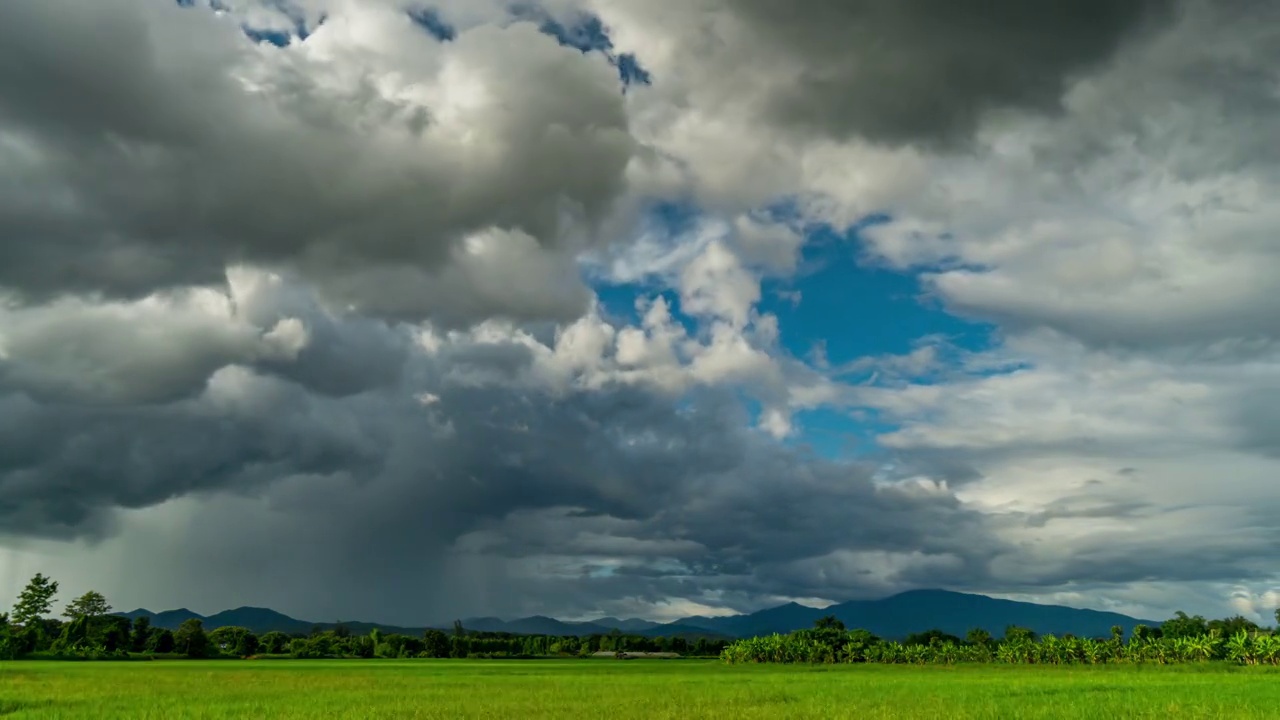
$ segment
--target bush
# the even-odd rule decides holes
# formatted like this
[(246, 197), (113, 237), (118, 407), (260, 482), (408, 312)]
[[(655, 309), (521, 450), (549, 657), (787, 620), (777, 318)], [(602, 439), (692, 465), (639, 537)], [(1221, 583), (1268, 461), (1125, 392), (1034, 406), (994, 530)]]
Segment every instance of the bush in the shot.
[(740, 640), (726, 647), (720, 658), (728, 663), (801, 663), (862, 662), (928, 664), (978, 663), (1037, 664), (1194, 663), (1218, 660), (1247, 665), (1280, 665), (1280, 636), (1256, 635), (1243, 631), (1225, 639), (1216, 634), (1176, 637), (1152, 637), (1150, 633), (1136, 632), (1127, 644), (1118, 637), (1095, 639), (1048, 635), (1035, 641), (1025, 632), (1007, 633), (1005, 640), (995, 643), (985, 638), (970, 643), (934, 637), (926, 644), (883, 641), (862, 630), (855, 630), (845, 635), (842, 651), (836, 654), (833, 643), (827, 643), (810, 631)]

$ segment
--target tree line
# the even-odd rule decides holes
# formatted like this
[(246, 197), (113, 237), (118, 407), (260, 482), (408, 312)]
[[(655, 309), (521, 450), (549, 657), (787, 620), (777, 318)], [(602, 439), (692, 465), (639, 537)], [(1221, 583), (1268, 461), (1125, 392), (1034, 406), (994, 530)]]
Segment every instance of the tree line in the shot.
[(31, 655), (75, 659), (122, 659), (138, 657), (189, 658), (242, 658), (268, 656), (305, 658), (526, 658), (554, 656), (589, 656), (601, 652), (672, 652), (687, 656), (718, 657), (729, 642), (706, 638), (648, 637), (617, 632), (580, 636), (518, 635), (508, 633), (468, 631), (456, 620), (451, 633), (427, 628), (420, 637), (374, 630), (367, 634), (354, 634), (342, 624), (327, 630), (316, 626), (309, 634), (289, 634), (273, 630), (259, 635), (244, 627), (221, 627), (206, 631), (200, 618), (187, 619), (175, 630), (151, 626), (149, 617), (130, 618), (111, 614), (112, 608), (102, 594), (92, 590), (71, 601), (61, 614), (64, 619), (48, 618), (59, 583), (39, 573), (23, 589), (10, 613), (0, 613), (0, 659), (15, 659)]
[[(1115, 626), (1106, 638), (1081, 638), (1070, 635), (1039, 637), (1029, 629), (1010, 625), (999, 640), (983, 629), (971, 630), (964, 639), (936, 630), (914, 634), (901, 641), (881, 639), (865, 629), (848, 630), (837, 618), (829, 616), (816, 621), (814, 628), (735, 641), (725, 648), (720, 658), (727, 663), (850, 663), (939, 664), (972, 663), (1051, 664), (1177, 663), (1223, 661), (1247, 665), (1280, 665), (1280, 635), (1240, 616), (1214, 621), (1180, 612), (1157, 628), (1138, 624), (1126, 640), (1123, 628)], [(1280, 610), (1276, 610), (1276, 620), (1280, 626)]]

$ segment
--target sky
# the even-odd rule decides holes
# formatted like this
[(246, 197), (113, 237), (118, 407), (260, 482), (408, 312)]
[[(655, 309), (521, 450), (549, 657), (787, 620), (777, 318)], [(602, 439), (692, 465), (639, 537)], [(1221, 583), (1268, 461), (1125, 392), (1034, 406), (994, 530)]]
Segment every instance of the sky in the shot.
[(359, 619), (410, 625), (478, 615), (655, 618), (751, 611), (793, 600), (815, 605), (931, 587), (1165, 618), (1176, 610), (1270, 621), (1280, 599), (1280, 59), (1280, 4), (1245, 0), (893, 0), (437, 0), (8, 0), (0, 24), (0, 598), (13, 596), (37, 570), (60, 580), (64, 598), (96, 588), (119, 609), (269, 607), (309, 620)]

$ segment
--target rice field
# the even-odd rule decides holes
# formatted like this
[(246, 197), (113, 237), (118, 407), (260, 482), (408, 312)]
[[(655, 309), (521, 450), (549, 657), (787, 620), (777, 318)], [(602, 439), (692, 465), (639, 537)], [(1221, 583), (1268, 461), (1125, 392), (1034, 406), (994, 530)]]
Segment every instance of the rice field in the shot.
[(1062, 667), (969, 665), (920, 667), (869, 665), (820, 666), (728, 665), (715, 661), (605, 660), (481, 661), (433, 660), (263, 661), (0, 662), (0, 716), (7, 718), (155, 718), (563, 718), (658, 719), (734, 718), (1280, 718), (1280, 670), (1226, 665)]

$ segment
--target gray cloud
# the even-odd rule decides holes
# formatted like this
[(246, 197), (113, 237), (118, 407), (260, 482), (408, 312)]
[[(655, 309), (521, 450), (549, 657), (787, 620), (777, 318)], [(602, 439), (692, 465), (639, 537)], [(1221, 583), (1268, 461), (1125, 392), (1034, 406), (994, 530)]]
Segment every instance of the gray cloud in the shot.
[(723, 4), (748, 27), (753, 39), (792, 61), (795, 72), (792, 82), (780, 85), (768, 99), (767, 111), (781, 122), (836, 139), (858, 134), (871, 140), (898, 143), (964, 140), (975, 130), (984, 111), (1009, 108), (1049, 111), (1056, 110), (1067, 79), (1105, 63), (1130, 34), (1168, 15), (1174, 3), (1163, 0), (1125, 2), (1054, 0), (1031, 5), (1015, 0), (982, 3), (939, 0), (815, 0), (782, 4), (765, 0), (728, 0)]
[(4, 397), (0, 413), (4, 451), (0, 463), (0, 526), (5, 534), (69, 537), (99, 534), (104, 515), (120, 508), (143, 508), (186, 494), (214, 491), (246, 491), (291, 474), (365, 474), (380, 464), (379, 445), (368, 427), (332, 424), (320, 412), (320, 401), (295, 391), (269, 385), (249, 388), (256, 397), (229, 402), (222, 407), (184, 403), (168, 407), (98, 408), (38, 405), (21, 396)]
[[(988, 146), (932, 181), (941, 191), (905, 202), (897, 214), (907, 222), (870, 229), (866, 236), (892, 262), (929, 267), (922, 276), (927, 290), (954, 313), (998, 324), (1009, 335), (1025, 335), (1049, 329), (1110, 353), (1142, 352), (1173, 358), (1210, 353), (1237, 360), (1277, 339), (1274, 233), (1278, 213), (1268, 200), (1280, 183), (1280, 155), (1269, 139), (1280, 132), (1280, 97), (1275, 92), (1280, 61), (1280, 7), (1268, 3), (1187, 1), (1179, 3), (1175, 22), (1126, 43), (1106, 70), (1077, 79), (1063, 96), (1064, 113), (1053, 119), (1017, 117), (987, 123)], [(984, 189), (970, 197), (966, 188)], [(949, 200), (967, 197), (963, 206)]]
[[(383, 27), (383, 45), (367, 48), (339, 17), (321, 27), (302, 50), (285, 52), (256, 48), (232, 22), (205, 11), (135, 0), (19, 2), (7, 9), (0, 45), (0, 233), (14, 240), (0, 244), (0, 283), (35, 301), (69, 291), (136, 297), (159, 288), (218, 282), (227, 263), (248, 262), (294, 268), (336, 301), (383, 313), (464, 322), (491, 315), (573, 317), (585, 308), (588, 295), (574, 276), (572, 255), (584, 245), (623, 187), (622, 172), (633, 150), (616, 76), (603, 60), (561, 47), (528, 23), (474, 28), (447, 45), (434, 43), (388, 6), (349, 7), (350, 21)], [(528, 291), (508, 295), (494, 278), (470, 297), (472, 283), (450, 281), (448, 269), (501, 268), (511, 260), (545, 270), (532, 277), (548, 286), (566, 279), (579, 291), (554, 293), (530, 304)], [(510, 231), (478, 246), (461, 242), (466, 235)], [(448, 290), (422, 293), (406, 281)]]
[[(1266, 583), (1275, 553), (1268, 224), (1254, 204), (1232, 205), (1231, 191), (1267, 189), (1265, 28), (1229, 43), (1244, 7), (1186, 3), (1171, 33), (1168, 3), (802, 3), (788, 11), (755, 0), (585, 3), (618, 20), (619, 51), (626, 51), (628, 12), (656, 22), (653, 85), (623, 97), (604, 59), (565, 48), (497, 10), (476, 10), (444, 46), (412, 26), (390, 3), (354, 3), (289, 52), (251, 45), (229, 19), (140, 0), (16, 2), (0, 26), (0, 539), (6, 547), (43, 547), (71, 583), (93, 582), (123, 605), (193, 605), (199, 610), (252, 602), (319, 619), (353, 616), (413, 624), (463, 614), (643, 612), (699, 605), (743, 609), (797, 597), (844, 599), (924, 586), (1045, 594), (1064, 585), (1091, 591), (1147, 583)], [(577, 319), (593, 299), (577, 275), (601, 222), (626, 237), (634, 217), (609, 216), (619, 197), (634, 212), (633, 120), (656, 145), (645, 156), (700, 165), (728, 185), (760, 178), (730, 162), (775, 138), (805, 173), (859, 176), (850, 193), (920, 202), (892, 208), (903, 220), (922, 215), (906, 232), (868, 238), (899, 266), (939, 264), (952, 251), (984, 268), (981, 274), (945, 271), (925, 279), (951, 308), (1000, 321), (1003, 346), (989, 353), (936, 352), (867, 360), (867, 367), (891, 370), (859, 389), (779, 355), (775, 318), (757, 316), (758, 278), (740, 267), (748, 255), (784, 274), (797, 240), (787, 232), (725, 242), (715, 272), (685, 274), (706, 315), (695, 322), (647, 309), (642, 326), (623, 329)], [(899, 428), (865, 462), (837, 462), (779, 442), (742, 406), (740, 392), (780, 413), (857, 402)], [(1205, 237), (1229, 238), (1232, 271), (1203, 280)], [(1143, 185), (1152, 176), (1207, 182), (1221, 171), (1223, 190)], [(918, 149), (986, 134), (967, 153), (938, 157)], [(663, 268), (698, 268), (708, 260), (699, 251), (671, 253)], [(850, 174), (817, 156), (851, 150)], [(1163, 353), (1117, 352), (1114, 346), (1161, 345)], [(1127, 201), (1132, 227), (1106, 213)], [(697, 15), (723, 34), (709, 43)], [(493, 11), (504, 27), (477, 24)]]
[[(408, 622), (440, 619), (462, 607), (483, 607), (489, 613), (589, 611), (620, 598), (666, 598), (727, 592), (744, 606), (789, 592), (788, 564), (837, 551), (882, 549), (956, 555), (979, 568), (998, 546), (977, 515), (961, 507), (952, 495), (873, 485), (870, 466), (834, 463), (780, 445), (754, 429), (731, 389), (704, 388), (679, 397), (613, 381), (590, 389), (536, 383), (538, 357), (528, 345), (503, 338), (450, 339), (429, 351), (413, 342), (413, 333), (355, 316), (325, 319), (305, 292), (265, 277), (239, 275), (231, 281), (237, 314), (223, 321), (251, 338), (291, 317), (307, 332), (303, 351), (255, 363), (251, 357), (211, 369), (216, 353), (166, 356), (159, 375), (209, 377), (167, 400), (137, 391), (133, 375), (105, 375), (121, 389), (99, 388), (89, 398), (34, 396), (20, 385), (0, 394), (0, 532), (11, 538), (40, 537), (111, 543), (129, 528), (116, 523), (129, 508), (162, 515), (177, 504), (191, 512), (170, 539), (173, 567), (153, 549), (133, 547), (163, 568), (163, 581), (188, 590), (216, 581), (208, 596), (234, 602), (278, 602), (305, 615), (363, 611)], [(83, 355), (128, 368), (154, 348), (93, 334), (82, 337)], [(511, 587), (538, 587), (538, 594), (484, 593), (474, 587), (489, 572)], [(254, 589), (262, 576), (292, 578), (293, 588)], [(310, 590), (335, 578), (343, 579), (320, 603)], [(857, 576), (828, 582), (826, 590), (857, 587)], [(376, 608), (357, 587), (381, 586)]]

